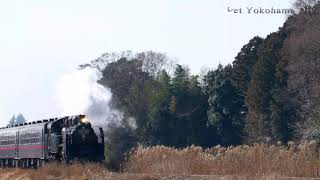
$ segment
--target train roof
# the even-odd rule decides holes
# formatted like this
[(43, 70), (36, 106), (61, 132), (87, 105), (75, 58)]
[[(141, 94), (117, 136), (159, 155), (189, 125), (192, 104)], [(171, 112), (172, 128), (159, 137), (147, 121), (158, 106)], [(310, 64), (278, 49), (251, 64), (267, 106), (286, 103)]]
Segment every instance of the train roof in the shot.
[(17, 126), (9, 128), (1, 129), (0, 130), (0, 134), (10, 134), (14, 133), (18, 131), (40, 131), (45, 128), (45, 123), (36, 123), (38, 124), (34, 124), (31, 126)]
[(52, 121), (58, 120), (56, 118), (54, 119), (48, 119), (35, 121), (23, 123), (11, 125), (9, 125), (5, 127), (1, 127), (0, 130), (3, 129), (12, 129), (10, 128), (25, 126), (37, 124), (41, 124), (49, 122), (54, 122)]
[(49, 122), (53, 122), (61, 119), (68, 119), (73, 118), (79, 116), (85, 116), (83, 115), (77, 115), (75, 116), (68, 116), (57, 118), (53, 118), (41, 120), (34, 121), (23, 123), (11, 125), (4, 127), (0, 127), (0, 130), (4, 129), (8, 129), (16, 127), (26, 126), (38, 124), (40, 125), (41, 123), (41, 125)]

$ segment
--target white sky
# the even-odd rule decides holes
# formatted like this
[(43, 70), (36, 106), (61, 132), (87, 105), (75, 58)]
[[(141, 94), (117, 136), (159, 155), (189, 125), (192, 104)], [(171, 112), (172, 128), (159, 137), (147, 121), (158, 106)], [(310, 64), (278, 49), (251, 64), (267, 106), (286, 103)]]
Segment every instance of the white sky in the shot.
[(59, 115), (53, 98), (57, 79), (66, 73), (73, 71), (79, 64), (84, 63), (99, 57), (102, 53), (115, 51), (126, 50), (138, 51), (151, 50), (166, 52), (169, 56), (177, 58), (181, 64), (189, 65), (193, 73), (198, 73), (202, 67), (215, 68), (220, 61), (223, 65), (232, 62), (240, 48), (254, 36), (259, 35), (263, 37), (279, 28), (285, 22), (285, 15), (281, 14), (274, 15), (240, 14), (227, 13), (227, 6), (244, 9), (249, 6), (268, 8), (290, 8), (290, 0), (173, 0), (47, 0), (0, 0), (0, 80), (1, 84), (0, 91), (0, 125), (4, 125), (12, 115), (20, 112), (24, 114), (28, 120), (36, 120)]

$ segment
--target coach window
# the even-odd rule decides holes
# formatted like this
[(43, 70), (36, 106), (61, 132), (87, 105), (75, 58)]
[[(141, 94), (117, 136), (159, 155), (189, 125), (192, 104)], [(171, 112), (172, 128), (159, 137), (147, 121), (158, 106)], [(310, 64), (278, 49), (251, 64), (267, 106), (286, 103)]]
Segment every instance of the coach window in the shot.
[(28, 133), (24, 133), (22, 134), (21, 135), (21, 144), (26, 145), (27, 145), (28, 141), (27, 143), (27, 139)]
[(6, 145), (6, 139), (5, 141), (6, 137), (6, 136), (3, 135), (1, 138), (1, 145)]
[(0, 137), (0, 145), (4, 145), (4, 136), (2, 134)]
[(14, 144), (12, 143), (13, 139), (12, 141), (13, 137), (14, 136), (8, 136), (9, 145), (10, 145)]

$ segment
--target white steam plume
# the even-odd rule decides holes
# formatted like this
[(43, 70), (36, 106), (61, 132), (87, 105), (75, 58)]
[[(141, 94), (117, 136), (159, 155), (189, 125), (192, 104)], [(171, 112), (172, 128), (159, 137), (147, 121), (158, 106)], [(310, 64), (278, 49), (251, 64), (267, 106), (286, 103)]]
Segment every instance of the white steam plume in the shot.
[(111, 103), (112, 94), (110, 89), (106, 88), (97, 82), (102, 76), (100, 71), (90, 67), (86, 67), (86, 68), (75, 71), (69, 74), (67, 74), (61, 77), (58, 82), (56, 92), (56, 99), (58, 103), (59, 108), (61, 108), (61, 115), (66, 116), (80, 114), (86, 114), (91, 123), (95, 125), (104, 126), (111, 122), (115, 122), (120, 125), (123, 118), (123, 113), (119, 111), (112, 108)]

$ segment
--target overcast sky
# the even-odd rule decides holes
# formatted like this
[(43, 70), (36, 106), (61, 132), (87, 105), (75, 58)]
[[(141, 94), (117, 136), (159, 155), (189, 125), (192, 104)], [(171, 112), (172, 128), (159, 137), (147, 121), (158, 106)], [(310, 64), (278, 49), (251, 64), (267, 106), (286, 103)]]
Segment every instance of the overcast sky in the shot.
[(27, 0), (2, 0), (0, 4), (0, 80), (1, 84), (0, 93), (0, 125), (4, 125), (13, 114), (22, 112), (28, 120), (34, 120), (52, 117), (59, 114), (53, 99), (56, 83), (59, 77), (76, 69), (77, 65), (90, 61), (98, 57), (103, 53), (108, 52), (125, 50), (140, 51), (151, 50), (165, 52), (170, 56), (178, 59), (181, 64), (189, 65), (193, 73), (198, 73), (202, 67), (215, 68), (219, 62), (226, 64), (232, 62), (240, 48), (256, 35), (264, 37), (282, 26), (285, 20), (285, 14), (237, 14), (227, 11), (228, 7), (233, 8), (243, 8), (244, 12), (246, 7), (265, 8), (290, 8), (291, 1), (287, 0), (282, 1), (276, 0), (134, 0)]

